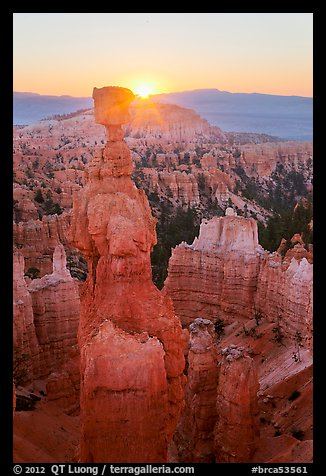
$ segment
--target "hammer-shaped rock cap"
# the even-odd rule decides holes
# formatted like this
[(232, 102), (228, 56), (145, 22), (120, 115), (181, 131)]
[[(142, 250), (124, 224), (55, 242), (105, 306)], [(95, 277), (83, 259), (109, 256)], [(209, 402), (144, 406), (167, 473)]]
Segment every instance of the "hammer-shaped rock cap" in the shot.
[(130, 116), (128, 110), (129, 104), (133, 101), (135, 97), (131, 90), (122, 87), (108, 86), (109, 87), (98, 88), (94, 87), (93, 92), (95, 119), (96, 123), (104, 125), (116, 125), (128, 123), (130, 120)]

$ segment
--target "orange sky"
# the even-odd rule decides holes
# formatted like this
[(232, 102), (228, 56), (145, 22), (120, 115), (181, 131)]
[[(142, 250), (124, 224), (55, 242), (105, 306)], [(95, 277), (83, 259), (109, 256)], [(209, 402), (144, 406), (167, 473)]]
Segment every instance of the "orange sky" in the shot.
[(148, 83), (155, 93), (211, 88), (235, 92), (256, 92), (272, 94), (312, 96), (312, 13), (250, 14), (192, 13), (116, 13), (96, 14), (16, 13), (14, 17), (14, 90), (56, 95), (91, 96), (93, 86), (117, 85), (127, 87), (135, 91), (141, 83)]

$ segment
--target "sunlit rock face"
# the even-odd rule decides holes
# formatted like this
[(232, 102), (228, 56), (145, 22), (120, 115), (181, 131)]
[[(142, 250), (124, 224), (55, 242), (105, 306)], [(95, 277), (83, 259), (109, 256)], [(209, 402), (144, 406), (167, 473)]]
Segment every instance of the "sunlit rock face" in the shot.
[(257, 224), (255, 220), (236, 216), (228, 210), (228, 215), (224, 217), (215, 217), (208, 221), (204, 220), (201, 225), (199, 237), (195, 239), (192, 245), (182, 243), (172, 250), (172, 255), (169, 262), (168, 275), (164, 287), (164, 292), (172, 298), (176, 313), (184, 325), (188, 325), (196, 318), (201, 316), (213, 320), (220, 318), (230, 321), (235, 315), (248, 318), (252, 315), (255, 295), (261, 259), (265, 253), (258, 241)]
[(123, 88), (108, 87), (94, 90), (95, 120), (106, 127), (107, 143), (95, 156), (89, 166), (86, 187), (75, 195), (71, 231), (71, 241), (88, 259), (88, 277), (82, 292), (79, 334), (79, 343), (81, 354), (81, 429), (80, 462), (163, 462), (167, 460), (168, 444), (172, 437), (184, 403), (184, 355), (183, 351), (184, 343), (181, 325), (174, 312), (171, 300), (163, 295), (152, 283), (151, 274), (150, 254), (156, 242), (155, 220), (152, 216), (147, 199), (143, 191), (137, 189), (131, 180), (132, 165), (130, 152), (123, 140), (122, 125), (129, 121), (128, 106), (133, 99), (131, 91)]
[(178, 454), (178, 458), (180, 462), (215, 462), (214, 449), (214, 432), (217, 415), (216, 404), (218, 380), (217, 352), (215, 342), (214, 324), (208, 319), (196, 318), (189, 328), (189, 347), (187, 357), (188, 362), (187, 379), (188, 377), (185, 394), (185, 408), (183, 412), (174, 437), (174, 441)]
[[(19, 375), (19, 380), (30, 382), (34, 376), (39, 367), (39, 346), (35, 329), (32, 303), (32, 299), (27, 287), (27, 284), (24, 278), (24, 256), (16, 250), (13, 256), (13, 335), (14, 357), (14, 378), (15, 376), (15, 367), (17, 367), (17, 371)], [(24, 368), (20, 371), (24, 360), (27, 360), (24, 364)], [(28, 360), (23, 357), (28, 355)]]
[[(227, 209), (226, 216), (202, 222), (199, 237), (190, 245), (181, 242), (172, 252), (164, 292), (172, 298), (176, 312), (190, 338), (187, 359), (188, 381), (186, 389), (186, 407), (174, 438), (180, 461), (250, 462), (255, 461), (312, 461), (312, 326), (313, 271), (312, 250), (303, 247), (298, 236), (292, 238), (296, 245), (283, 256), (279, 252), (270, 253), (262, 249), (258, 242), (257, 226), (255, 220), (235, 216), (231, 209)], [(213, 357), (208, 344), (202, 355), (192, 354), (193, 330), (200, 316), (200, 321), (215, 322), (217, 356)], [(208, 368), (202, 373), (194, 365), (211, 357), (211, 369), (218, 368), (215, 386), (209, 396), (201, 387), (206, 385), (210, 372)], [(203, 430), (207, 413), (215, 423), (213, 439)], [(300, 428), (299, 437), (292, 438), (298, 433), (292, 429)], [(215, 412), (210, 411), (215, 397)], [(303, 452), (299, 456), (299, 445)], [(194, 380), (198, 385), (193, 388)], [(202, 331), (197, 336), (206, 334)]]
[(256, 300), (256, 309), (271, 322), (279, 323), (283, 333), (295, 340), (299, 338), (301, 343), (306, 346), (312, 351), (313, 323), (313, 264), (308, 262), (307, 258), (296, 259), (289, 250), (289, 257), (286, 255), (283, 261), (280, 256), (274, 255), (269, 255), (263, 260), (258, 278)]
[(38, 279), (31, 280), (27, 283), (24, 277), (24, 257), (18, 252), (14, 252), (14, 302), (13, 311), (14, 351), (17, 364), (25, 374), (21, 376), (22, 383), (32, 382), (38, 379), (46, 378), (53, 372), (58, 372), (71, 358), (75, 358), (77, 354), (77, 333), (79, 318), (79, 297), (78, 284), (74, 281), (66, 267), (66, 257), (63, 245), (59, 245), (54, 249), (53, 264), (53, 272)]
[(276, 322), (280, 319), (283, 331), (290, 337), (294, 338), (299, 334), (310, 349), (312, 348), (313, 273), (312, 253), (304, 249), (300, 243), (286, 253), (284, 259), (279, 253), (268, 253), (258, 243), (257, 223), (254, 219), (235, 216), (232, 209), (227, 208), (225, 217), (215, 217), (208, 221), (204, 220), (201, 225), (199, 237), (195, 239), (192, 245), (182, 243), (173, 249), (169, 263), (168, 274), (163, 291), (172, 298), (176, 313), (184, 325), (188, 325), (199, 316), (214, 320), (223, 319), (229, 323), (242, 318), (252, 319), (257, 312), (269, 321)]
[(254, 453), (259, 443), (259, 414), (257, 393), (259, 389), (258, 377), (255, 363), (244, 347), (233, 345), (222, 350), (222, 358), (220, 363), (219, 382), (217, 393), (216, 409), (217, 413), (217, 422), (215, 428), (215, 454), (216, 462), (236, 463), (237, 462), (249, 462)]
[(244, 168), (248, 176), (269, 177), (277, 166), (281, 166), (284, 170), (290, 171), (288, 170), (302, 171), (302, 167), (306, 165), (308, 161), (312, 159), (313, 151), (313, 147), (312, 143), (306, 142), (280, 142), (272, 143), (269, 142), (261, 144), (247, 144), (241, 147), (240, 165)]
[(25, 258), (24, 268), (25, 272), (30, 268), (35, 268), (39, 270), (40, 278), (46, 274), (51, 274), (53, 266), (53, 254), (57, 245), (62, 244), (67, 245), (69, 238), (69, 231), (71, 216), (70, 212), (65, 212), (60, 215), (53, 215), (43, 216), (42, 220), (36, 219), (31, 219), (28, 221), (16, 223), (13, 224), (13, 232), (14, 244), (19, 248), (20, 252)]

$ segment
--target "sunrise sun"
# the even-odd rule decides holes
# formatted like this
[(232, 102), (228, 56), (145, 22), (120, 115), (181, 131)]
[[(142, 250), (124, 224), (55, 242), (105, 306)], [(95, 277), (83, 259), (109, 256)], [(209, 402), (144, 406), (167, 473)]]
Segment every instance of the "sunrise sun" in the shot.
[(141, 98), (145, 99), (154, 92), (152, 87), (147, 84), (140, 84), (136, 90), (136, 94), (138, 94)]

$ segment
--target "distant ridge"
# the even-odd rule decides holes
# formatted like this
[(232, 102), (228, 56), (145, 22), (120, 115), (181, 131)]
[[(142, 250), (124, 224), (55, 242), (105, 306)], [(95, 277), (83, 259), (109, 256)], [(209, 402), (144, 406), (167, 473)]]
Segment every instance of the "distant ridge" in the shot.
[(265, 133), (286, 139), (311, 141), (313, 136), (313, 99), (299, 96), (285, 96), (256, 93), (232, 93), (215, 89), (200, 89), (198, 90), (161, 94), (153, 96), (153, 100), (160, 102), (170, 102), (185, 107), (193, 109), (213, 125), (217, 125), (225, 131)]
[(15, 125), (28, 125), (50, 116), (57, 114), (67, 114), (82, 109), (93, 107), (93, 102), (92, 98), (76, 97), (65, 95), (60, 96), (48, 95), (41, 95), (36, 93), (24, 92), (13, 92), (13, 120)]
[[(211, 124), (215, 125), (228, 132), (248, 132), (272, 135), (289, 140), (304, 140), (311, 141), (313, 136), (313, 99), (299, 96), (282, 96), (254, 93), (232, 93), (215, 89), (196, 89), (198, 90), (153, 95), (151, 99), (158, 102), (175, 104), (186, 108), (193, 109)], [(93, 101), (91, 97), (75, 97), (67, 95), (58, 96), (50, 95), (43, 95), (27, 92), (13, 92), (13, 116), (15, 125), (27, 125), (50, 116), (60, 114), (68, 114), (79, 110), (93, 107)]]

